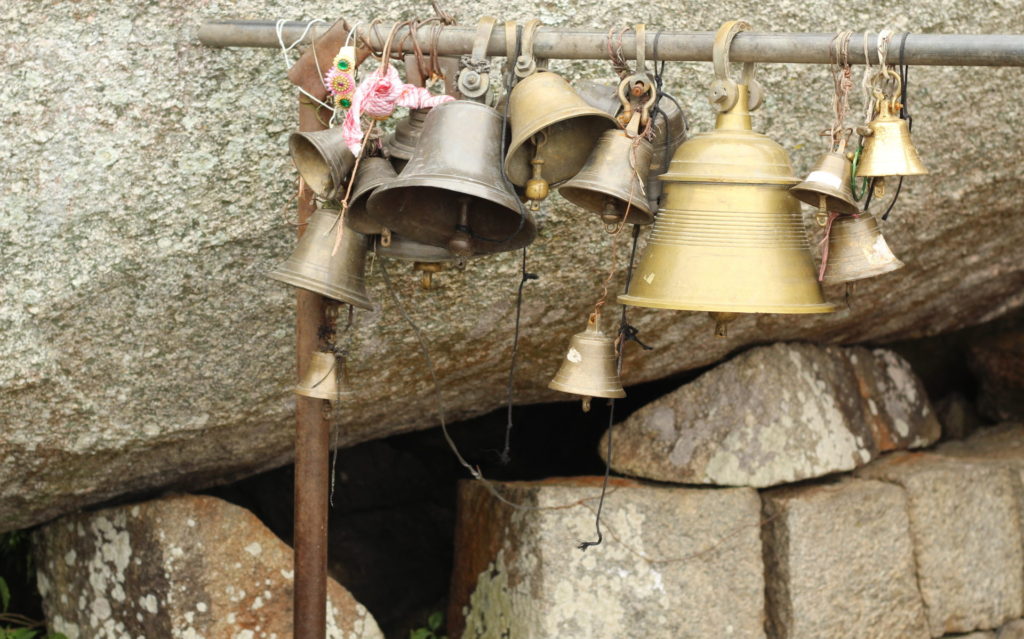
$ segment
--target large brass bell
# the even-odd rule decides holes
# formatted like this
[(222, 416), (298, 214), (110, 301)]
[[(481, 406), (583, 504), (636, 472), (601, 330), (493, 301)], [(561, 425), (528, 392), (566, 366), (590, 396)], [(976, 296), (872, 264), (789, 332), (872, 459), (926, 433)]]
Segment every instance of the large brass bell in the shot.
[(604, 132), (587, 162), (577, 175), (563, 185), (559, 191), (567, 200), (589, 211), (600, 214), (605, 224), (619, 224), (626, 216), (626, 222), (633, 224), (649, 224), (654, 220), (645, 191), (645, 184), (651, 161), (652, 145), (642, 138), (630, 138), (624, 130), (614, 129)]
[(313, 353), (305, 375), (298, 385), (293, 389), (296, 394), (314, 398), (336, 401), (353, 395), (354, 391), (347, 389), (343, 383), (344, 376), (336, 357), (333, 353), (317, 351)]
[(881, 232), (876, 218), (868, 213), (857, 216), (841, 215), (833, 221), (830, 228), (827, 258), (823, 275), (823, 281), (830, 284), (854, 281), (872, 277), (896, 270), (903, 267), (904, 263), (893, 254)]
[(531, 243), (536, 235), (535, 223), (530, 213), (522, 214), (518, 199), (506, 186), (500, 174), (500, 142), (502, 118), (494, 108), (476, 102), (459, 100), (445, 103), (433, 108), (427, 116), (418, 146), (408, 164), (396, 179), (378, 188), (371, 196), (367, 205), (370, 215), (383, 226), (412, 240), (446, 248), (459, 257), (519, 249)]
[(398, 122), (394, 131), (385, 138), (384, 147), (391, 159), (396, 171), (401, 171), (412, 156), (422, 132), (424, 122), (430, 109), (416, 109), (410, 111), (407, 117)]
[(876, 92), (879, 114), (866, 127), (863, 149), (860, 156), (856, 173), (857, 177), (873, 177), (919, 175), (928, 173), (910, 139), (910, 133), (907, 121), (898, 117), (894, 112), (898, 107), (894, 100), (886, 99)]
[(599, 315), (590, 315), (586, 330), (576, 334), (572, 337), (568, 351), (559, 369), (549, 384), (550, 389), (583, 396), (582, 404), (585, 412), (589, 410), (591, 398), (595, 397), (614, 398), (623, 398), (626, 394), (621, 383), (617, 369), (614, 340), (598, 328)]
[(355, 163), (355, 158), (343, 140), (341, 126), (322, 131), (293, 133), (289, 138), (289, 146), (292, 160), (304, 182), (318, 195), (326, 199), (338, 199), (343, 195), (342, 190)]
[(373, 305), (366, 292), (364, 275), (367, 249), (367, 236), (349, 228), (344, 229), (341, 244), (333, 255), (339, 212), (327, 209), (319, 209), (309, 219), (307, 227), (291, 256), (268, 275), (273, 279), (372, 311)]
[(526, 197), (533, 201), (542, 200), (547, 194), (548, 188), (557, 186), (574, 176), (583, 167), (603, 131), (617, 126), (614, 117), (591, 106), (578, 95), (565, 79), (553, 72), (539, 71), (522, 79), (512, 90), (509, 96), (509, 121), (511, 129), (511, 143), (504, 162), (504, 171), (513, 184), (526, 188)]
[(828, 211), (850, 215), (859, 213), (859, 208), (851, 190), (852, 162), (842, 151), (834, 151), (824, 154), (803, 181), (790, 189), (790, 193), (798, 199), (819, 209), (823, 214)]
[(349, 206), (345, 214), (344, 222), (349, 227), (361, 233), (370, 235), (383, 233), (383, 227), (369, 215), (366, 204), (371, 194), (380, 186), (395, 179), (397, 174), (391, 163), (387, 159), (379, 157), (364, 157), (360, 160), (354, 176), (352, 192), (349, 197)]

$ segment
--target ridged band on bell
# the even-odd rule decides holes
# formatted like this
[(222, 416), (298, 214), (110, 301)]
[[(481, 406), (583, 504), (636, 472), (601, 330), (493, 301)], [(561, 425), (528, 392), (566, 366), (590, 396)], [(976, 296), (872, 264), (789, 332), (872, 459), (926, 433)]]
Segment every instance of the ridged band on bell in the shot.
[(349, 207), (345, 214), (344, 223), (349, 227), (361, 233), (370, 235), (383, 233), (383, 227), (369, 215), (366, 204), (371, 194), (380, 186), (395, 179), (397, 174), (391, 163), (387, 159), (379, 157), (362, 157), (359, 162), (353, 178), (354, 182), (352, 192), (349, 197)]
[(336, 356), (332, 353), (318, 351), (313, 353), (305, 374), (293, 391), (297, 394), (309, 397), (334, 401), (354, 396), (354, 392), (344, 386), (343, 379), (339, 379), (339, 368)]
[(568, 351), (554, 377), (548, 385), (550, 389), (586, 397), (621, 398), (626, 396), (617, 371), (614, 340), (598, 328), (596, 321), (592, 317), (585, 331), (576, 334), (572, 337)]
[(857, 214), (860, 210), (851, 189), (852, 162), (843, 152), (829, 152), (821, 157), (805, 179), (790, 190), (791, 194), (798, 199), (816, 208), (821, 208), (821, 199), (824, 195), (824, 208), (828, 211), (850, 215)]
[(416, 109), (410, 111), (408, 116), (399, 121), (394, 131), (385, 138), (384, 146), (396, 170), (401, 171), (412, 156), (418, 143), (426, 117), (431, 109)]
[(868, 213), (857, 216), (839, 216), (832, 223), (829, 234), (829, 247), (823, 281), (830, 284), (848, 282), (873, 277), (902, 268), (905, 264), (893, 254), (880, 230), (877, 219)]
[(378, 256), (404, 261), (427, 263), (455, 262), (459, 259), (446, 248), (429, 245), (406, 238), (395, 233), (391, 233), (390, 245), (384, 246), (378, 237), (374, 239), (373, 250)]
[(309, 219), (306, 229), (291, 256), (268, 275), (276, 280), (317, 293), (323, 296), (370, 310), (374, 307), (366, 292), (364, 275), (367, 250), (367, 236), (349, 228), (344, 229), (341, 243), (336, 253), (332, 254), (335, 242), (339, 212), (328, 209), (318, 209)]
[(355, 158), (344, 142), (341, 126), (322, 131), (293, 133), (289, 138), (289, 147), (293, 162), (304, 182), (318, 195), (326, 199), (336, 199), (344, 195), (339, 192), (346, 183), (355, 162)]
[(652, 148), (650, 143), (641, 138), (630, 138), (623, 130), (616, 129), (603, 132), (599, 141), (587, 162), (577, 175), (560, 187), (559, 192), (569, 201), (584, 209), (601, 215), (606, 224), (618, 224), (628, 212), (627, 222), (633, 224), (649, 224), (654, 220), (645, 191), (645, 184), (651, 160)]
[(386, 228), (415, 241), (447, 248), (461, 257), (519, 249), (531, 243), (537, 234), (532, 215), (522, 214), (518, 199), (505, 185), (500, 173), (500, 143), (502, 118), (494, 108), (475, 102), (459, 100), (445, 103), (433, 108), (426, 118), (420, 142), (408, 164), (398, 178), (378, 188), (371, 196), (367, 204), (370, 216)]
[(857, 177), (874, 177), (919, 175), (928, 173), (911, 141), (908, 123), (892, 113), (891, 101), (883, 99), (879, 101), (879, 115), (866, 126), (871, 133), (864, 138), (864, 146), (859, 159), (856, 173)]
[(822, 313), (835, 311), (835, 306), (824, 301), (811, 256), (798, 202), (788, 191), (797, 181), (785, 150), (766, 136), (751, 130), (746, 85), (738, 85), (738, 98), (733, 109), (719, 114), (714, 131), (693, 136), (677, 149), (668, 172), (660, 177), (665, 183), (664, 202), (640, 258), (627, 293), (617, 299), (623, 304), (668, 309), (746, 313)]
[(617, 126), (615, 119), (607, 113), (591, 106), (579, 96), (569, 83), (555, 72), (539, 71), (521, 80), (509, 94), (509, 122), (511, 129), (511, 142), (504, 164), (504, 171), (513, 185), (524, 186), (531, 177), (535, 147), (531, 140), (536, 134), (547, 134), (538, 154), (543, 159), (541, 177), (553, 188), (574, 176), (584, 165), (602, 132)]

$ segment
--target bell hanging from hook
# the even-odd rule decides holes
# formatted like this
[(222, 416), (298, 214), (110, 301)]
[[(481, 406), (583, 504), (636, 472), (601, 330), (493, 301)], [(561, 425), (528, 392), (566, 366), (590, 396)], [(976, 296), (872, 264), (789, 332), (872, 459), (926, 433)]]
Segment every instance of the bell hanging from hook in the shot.
[(586, 330), (576, 334), (572, 337), (568, 351), (559, 369), (549, 384), (550, 389), (583, 396), (582, 405), (584, 412), (588, 412), (592, 397), (621, 398), (626, 396), (620, 380), (617, 368), (614, 340), (601, 331), (598, 325), (600, 317), (597, 313), (590, 315)]
[(297, 394), (303, 396), (334, 401), (354, 396), (354, 391), (350, 389), (343, 383), (344, 375), (341, 370), (342, 366), (335, 354), (328, 352), (318, 352), (313, 353), (305, 374), (293, 391)]
[(353, 178), (352, 192), (349, 196), (349, 205), (344, 217), (344, 223), (349, 227), (361, 233), (369, 235), (380, 234), (385, 229), (369, 215), (366, 204), (370, 196), (377, 188), (394, 180), (397, 176), (396, 171), (388, 160), (382, 157), (361, 157)]
[(606, 224), (615, 225), (625, 221), (632, 224), (650, 224), (654, 219), (645, 190), (647, 175), (651, 163), (652, 149), (651, 143), (642, 138), (630, 138), (624, 130), (615, 129), (604, 132), (583, 168), (570, 180), (560, 187), (559, 193), (569, 201), (584, 209), (600, 215)]
[(289, 149), (294, 164), (303, 180), (317, 195), (329, 200), (339, 199), (344, 195), (343, 191), (355, 162), (355, 158), (344, 141), (341, 126), (321, 131), (292, 133), (289, 138)]
[(827, 212), (832, 212), (849, 215), (857, 214), (860, 210), (851, 189), (852, 162), (844, 152), (845, 144), (841, 144), (838, 151), (830, 151), (821, 157), (804, 180), (790, 189), (790, 193), (798, 199), (818, 209), (820, 217), (827, 216)]
[(905, 264), (893, 254), (880, 230), (878, 222), (874, 215), (864, 213), (857, 216), (841, 215), (832, 222), (828, 236), (828, 249), (822, 280), (827, 284), (850, 282), (876, 276), (902, 268)]
[[(895, 98), (889, 100), (877, 89), (875, 95), (879, 115), (866, 126), (857, 130), (864, 135), (864, 146), (859, 159), (856, 172), (857, 177), (875, 177), (920, 175), (928, 173), (911, 141), (908, 122), (897, 115), (899, 104)], [(899, 94), (899, 84), (895, 92)]]

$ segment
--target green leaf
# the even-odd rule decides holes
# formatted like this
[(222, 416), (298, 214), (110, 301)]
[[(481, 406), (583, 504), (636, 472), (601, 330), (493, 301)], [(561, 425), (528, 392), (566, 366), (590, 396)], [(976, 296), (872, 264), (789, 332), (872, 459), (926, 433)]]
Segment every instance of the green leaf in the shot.
[(410, 631), (410, 639), (432, 639), (434, 635), (429, 629), (425, 628), (419, 628), (414, 630)]
[(4, 613), (8, 612), (8, 608), (10, 603), (11, 595), (7, 582), (3, 577), (0, 577), (0, 612)]
[(10, 633), (10, 639), (33, 639), (38, 634), (37, 631), (27, 628), (16, 629)]
[(46, 639), (68, 639), (66, 636), (61, 633), (54, 633), (47, 636)]
[(440, 611), (436, 611), (428, 617), (428, 627), (433, 631), (439, 630), (444, 620), (443, 612)]

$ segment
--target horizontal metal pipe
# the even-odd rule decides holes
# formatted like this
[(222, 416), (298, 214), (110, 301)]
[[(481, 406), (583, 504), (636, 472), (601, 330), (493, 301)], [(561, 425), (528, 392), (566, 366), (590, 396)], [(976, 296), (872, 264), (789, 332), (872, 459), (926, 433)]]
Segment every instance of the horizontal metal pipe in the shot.
[[(906, 37), (905, 62), (911, 65), (954, 66), (1024, 66), (1024, 35), (911, 34)], [(730, 60), (737, 62), (828, 64), (834, 33), (770, 33), (749, 31), (737, 34), (730, 52)], [(553, 59), (607, 59), (607, 33), (598, 30), (541, 27), (536, 34), (534, 52), (538, 57)], [(206, 22), (199, 30), (199, 41), (208, 46), (275, 48), (279, 46), (274, 21), (232, 21)], [(647, 31), (646, 58), (674, 61), (710, 61), (714, 32)], [(443, 29), (436, 43), (440, 55), (459, 55), (470, 53), (476, 26), (449, 26)], [(851, 64), (864, 63), (864, 38), (868, 39), (869, 58), (872, 64), (877, 64), (876, 34), (855, 33), (851, 39), (849, 53)], [(504, 56), (506, 51), (504, 29), (494, 29), (486, 53), (491, 56)], [(305, 32), (306, 22), (285, 22), (282, 33), (284, 43), (290, 44)], [(372, 31), (359, 30), (376, 49), (381, 49), (390, 25), (382, 24)], [(634, 58), (635, 46), (631, 31), (623, 37), (623, 53), (628, 58)], [(889, 63), (896, 63), (902, 36), (897, 33), (890, 45)], [(319, 24), (312, 27), (306, 37), (307, 42), (326, 30), (327, 25)], [(422, 27), (417, 35), (421, 43), (431, 42), (431, 27)], [(407, 52), (411, 52), (411, 44), (407, 43)]]

